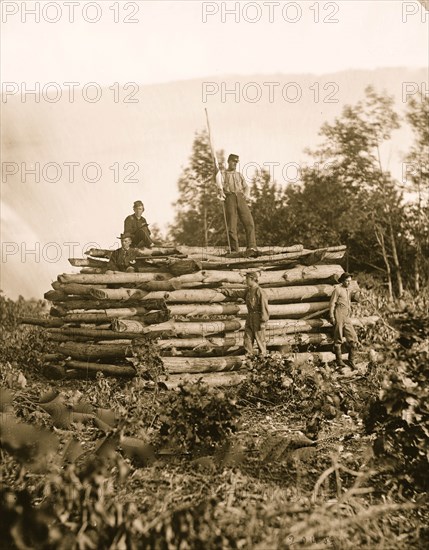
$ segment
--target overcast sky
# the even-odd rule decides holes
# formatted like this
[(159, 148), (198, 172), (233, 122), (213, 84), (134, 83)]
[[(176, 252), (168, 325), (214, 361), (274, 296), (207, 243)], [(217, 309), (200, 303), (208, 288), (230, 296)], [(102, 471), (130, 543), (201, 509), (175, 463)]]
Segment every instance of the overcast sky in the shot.
[[(246, 1), (204, 2), (198, 0), (114, 1), (89, 2), (82, 0), (73, 7), (70, 2), (18, 2), (2, 0), (2, 77), (3, 81), (30, 82), (96, 82), (102, 84), (133, 81), (147, 84), (227, 74), (277, 73), (313, 73), (320, 74), (352, 68), (372, 68), (393, 66), (422, 67), (428, 64), (428, 12), (416, 1), (388, 0), (357, 0), (278, 2), (250, 2)], [(74, 22), (69, 21), (74, 9)], [(136, 23), (124, 22), (128, 18)]]

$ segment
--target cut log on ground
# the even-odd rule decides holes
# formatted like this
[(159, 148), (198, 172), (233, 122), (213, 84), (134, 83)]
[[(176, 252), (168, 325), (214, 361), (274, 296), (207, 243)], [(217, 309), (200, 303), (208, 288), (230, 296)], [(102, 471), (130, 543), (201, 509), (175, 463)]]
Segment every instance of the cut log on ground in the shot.
[(192, 383), (197, 382), (195, 381), (200, 380), (205, 384), (212, 387), (223, 386), (236, 386), (242, 382), (245, 378), (245, 375), (238, 372), (229, 373), (225, 372), (221, 372), (217, 373), (201, 374), (197, 376), (190, 374), (182, 374), (170, 375), (167, 380), (163, 381), (168, 389), (177, 389), (182, 384), (191, 382)]
[(102, 345), (96, 344), (91, 344), (72, 342), (66, 342), (59, 346), (56, 351), (64, 355), (64, 356), (86, 361), (93, 359), (118, 358), (123, 359), (128, 356), (132, 356), (131, 347), (125, 344), (106, 344)]
[(233, 371), (242, 369), (243, 360), (243, 356), (227, 356), (225, 357), (211, 357), (207, 358), (193, 357), (163, 357), (162, 360), (169, 374), (182, 373), (195, 373), (214, 372)]
[(107, 364), (99, 363), (83, 362), (72, 360), (66, 362), (66, 368), (80, 370), (78, 371), (83, 371), (89, 374), (96, 374), (97, 372), (101, 372), (106, 375), (110, 376), (123, 377), (131, 377), (135, 376), (136, 372), (134, 368), (130, 366), (123, 365)]

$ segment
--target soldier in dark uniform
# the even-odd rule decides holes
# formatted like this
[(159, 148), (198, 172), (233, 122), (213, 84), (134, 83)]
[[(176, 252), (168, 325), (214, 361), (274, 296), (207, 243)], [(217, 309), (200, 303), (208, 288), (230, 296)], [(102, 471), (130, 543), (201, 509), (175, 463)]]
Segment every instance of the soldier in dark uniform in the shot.
[(134, 214), (127, 216), (124, 222), (124, 233), (129, 233), (132, 237), (132, 246), (138, 248), (148, 248), (152, 246), (151, 233), (147, 221), (142, 215), (144, 211), (144, 204), (139, 200), (134, 202), (133, 208), (134, 210)]
[(246, 251), (248, 256), (257, 256), (257, 250), (254, 221), (249, 207), (246, 201), (249, 197), (249, 191), (248, 186), (244, 178), (240, 172), (236, 171), (236, 167), (239, 160), (238, 154), (230, 154), (228, 158), (228, 168), (221, 171), (223, 192), (220, 197), (225, 201), (225, 210), (227, 221), (229, 238), (232, 252), (239, 252), (239, 246), (237, 232), (237, 223), (239, 218), (242, 223), (246, 232), (247, 249)]
[(135, 263), (138, 252), (135, 248), (131, 248), (132, 238), (131, 234), (124, 233), (120, 235), (121, 243), (121, 248), (113, 251), (107, 266), (107, 271), (136, 272)]

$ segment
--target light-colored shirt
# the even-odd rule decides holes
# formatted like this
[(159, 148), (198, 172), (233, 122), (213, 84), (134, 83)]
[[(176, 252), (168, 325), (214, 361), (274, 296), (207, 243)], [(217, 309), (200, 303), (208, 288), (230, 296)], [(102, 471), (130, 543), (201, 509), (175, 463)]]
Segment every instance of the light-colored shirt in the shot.
[(221, 171), (222, 177), (223, 188), (225, 193), (241, 193), (246, 194), (247, 190), (247, 184), (244, 178), (241, 173), (236, 171), (223, 170)]
[(334, 290), (331, 296), (330, 303), (330, 316), (333, 317), (335, 308), (339, 306), (340, 307), (345, 307), (349, 313), (350, 312), (351, 304), (351, 294), (350, 290), (342, 285), (338, 285), (334, 287)]

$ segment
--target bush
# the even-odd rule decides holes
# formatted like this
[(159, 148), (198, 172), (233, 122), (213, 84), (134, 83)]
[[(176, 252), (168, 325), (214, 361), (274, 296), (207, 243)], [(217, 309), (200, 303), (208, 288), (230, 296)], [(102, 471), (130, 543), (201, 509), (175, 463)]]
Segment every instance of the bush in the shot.
[(179, 391), (175, 393), (166, 395), (165, 400), (161, 405), (164, 411), (160, 418), (160, 437), (162, 443), (167, 443), (177, 446), (187, 452), (193, 452), (197, 450), (206, 451), (214, 450), (218, 446), (224, 443), (231, 434), (236, 431), (237, 423), (240, 413), (234, 398), (226, 392), (220, 389), (209, 387), (200, 380), (194, 383), (185, 383), (179, 386)]
[(260, 400), (272, 404), (276, 404), (286, 401), (290, 396), (288, 389), (291, 383), (292, 367), (292, 363), (288, 360), (284, 359), (280, 354), (269, 354), (264, 356), (255, 356), (248, 360), (247, 365), (248, 372), (246, 379), (240, 387), (239, 392), (239, 396), (248, 400), (256, 401)]
[(425, 317), (412, 318), (408, 315), (394, 323), (400, 332), (396, 345), (386, 360), (387, 366), (392, 369), (385, 379), (379, 397), (371, 403), (365, 416), (365, 425), (367, 432), (375, 434), (374, 451), (380, 463), (387, 465), (395, 471), (396, 475), (392, 480), (397, 480), (409, 487), (414, 484), (417, 489), (425, 490), (429, 489), (429, 479), (427, 475), (429, 468), (429, 356), (428, 352), (429, 320)]

